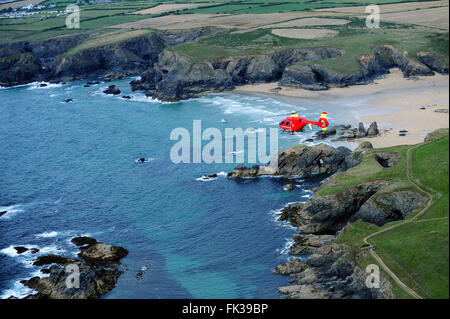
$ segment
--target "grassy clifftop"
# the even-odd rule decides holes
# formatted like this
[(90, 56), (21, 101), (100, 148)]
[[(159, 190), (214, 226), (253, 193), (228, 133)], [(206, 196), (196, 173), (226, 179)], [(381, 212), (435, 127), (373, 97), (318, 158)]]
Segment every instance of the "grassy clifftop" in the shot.
[[(193, 27), (196, 23), (216, 25), (227, 29), (222, 33), (177, 46), (174, 50), (189, 57), (193, 62), (203, 62), (225, 56), (235, 56), (265, 54), (288, 48), (323, 47), (341, 48), (346, 52), (342, 57), (320, 61), (314, 61), (331, 71), (348, 74), (358, 70), (358, 57), (371, 52), (374, 47), (380, 44), (390, 44), (407, 52), (411, 58), (416, 52), (424, 50), (428, 51), (448, 65), (448, 30), (418, 25), (388, 22), (382, 14), (380, 29), (366, 29), (363, 10), (355, 11), (355, 7), (370, 4), (390, 4), (416, 2), (408, 0), (379, 0), (375, 1), (363, 0), (321, 0), (315, 1), (297, 0), (190, 0), (149, 2), (145, 1), (124, 1), (101, 4), (80, 4), (80, 29), (68, 29), (65, 25), (66, 15), (61, 13), (68, 3), (75, 3), (75, 0), (47, 0), (40, 4), (46, 6), (57, 5), (35, 10), (28, 16), (0, 19), (0, 43), (12, 42), (24, 40), (41, 40), (66, 35), (85, 33), (91, 35), (76, 51), (97, 45), (120, 41), (140, 32), (146, 32), (153, 28), (160, 28), (161, 24), (168, 23), (168, 28), (178, 27), (182, 29)], [(329, 30), (338, 35), (303, 39), (275, 35), (272, 31), (280, 28), (293, 31), (301, 27), (303, 34)], [(233, 19), (216, 21), (210, 17), (221, 14), (234, 15), (238, 17), (242, 14), (251, 14), (237, 24)], [(174, 17), (185, 14), (187, 20), (197, 17), (194, 25), (188, 21), (184, 24), (170, 25)], [(423, 11), (405, 7), (394, 9), (409, 14)], [(329, 22), (311, 23), (304, 22), (312, 17), (325, 19)], [(149, 26), (139, 22), (162, 18)], [(429, 10), (424, 0), (417, 8)], [(324, 8), (336, 8), (337, 11), (318, 11)], [(133, 23), (128, 27), (123, 27), (123, 23)], [(346, 24), (339, 24), (344, 20), (350, 21)], [(411, 24), (416, 19), (410, 18)], [(332, 23), (334, 18), (337, 24)]]
[[(375, 245), (375, 251), (383, 260), (386, 264), (403, 282), (425, 298), (448, 298), (449, 288), (449, 227), (448, 223), (449, 205), (449, 182), (448, 178), (449, 150), (449, 138), (448, 129), (435, 132), (431, 141), (422, 144), (411, 151), (411, 178), (432, 194), (431, 202), (425, 212), (411, 222), (400, 226), (375, 236), (371, 240)], [(383, 179), (391, 182), (387, 189), (382, 191), (390, 192), (402, 189), (406, 189), (421, 192), (417, 187), (408, 180), (406, 169), (406, 152), (412, 146), (399, 146), (386, 149), (376, 149), (366, 152), (363, 162), (358, 166), (335, 176), (331, 181), (338, 181), (337, 185), (326, 187), (319, 192), (323, 195), (338, 192), (344, 188), (366, 181)], [(363, 238), (376, 231), (405, 221), (396, 221), (380, 227), (360, 221), (356, 221), (343, 229), (343, 236), (338, 240), (347, 243), (356, 251), (363, 254), (360, 263), (364, 265), (377, 262), (363, 249)], [(374, 155), (381, 151), (399, 154), (397, 165), (385, 168), (379, 165)], [(409, 296), (394, 284), (395, 291), (398, 298), (408, 298)], [(407, 216), (406, 220), (411, 219), (425, 207), (426, 203)]]
[[(345, 52), (342, 57), (320, 61), (315, 61), (331, 70), (343, 73), (350, 73), (358, 70), (357, 58), (361, 55), (370, 53), (375, 46), (382, 44), (390, 44), (408, 52), (409, 56), (413, 56), (419, 51), (426, 50), (440, 58), (448, 65), (448, 33), (437, 32), (424, 28), (384, 22), (381, 29), (369, 29), (365, 27), (365, 20), (357, 18), (348, 18), (350, 23), (343, 25), (328, 25), (311, 27), (307, 28), (313, 30), (321, 29), (334, 30), (339, 32), (338, 36), (313, 39), (298, 39), (283, 37), (273, 34), (271, 28), (262, 28), (246, 32), (236, 32), (236, 30), (229, 30), (219, 34), (200, 39), (196, 42), (182, 44), (173, 49), (197, 62), (201, 62), (225, 56), (235, 56), (268, 53), (288, 48), (327, 47), (342, 48)], [(339, 21), (343, 17), (330, 17)], [(310, 64), (311, 60), (303, 63)], [(296, 29), (291, 27), (285, 29)]]

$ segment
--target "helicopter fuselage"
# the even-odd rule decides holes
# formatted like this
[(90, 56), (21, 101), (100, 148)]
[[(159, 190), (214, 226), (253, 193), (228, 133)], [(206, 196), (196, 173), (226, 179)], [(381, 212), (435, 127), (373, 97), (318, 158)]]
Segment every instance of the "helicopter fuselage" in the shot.
[(308, 125), (312, 130), (312, 125), (316, 125), (324, 130), (326, 130), (326, 128), (329, 124), (326, 118), (327, 117), (327, 113), (323, 111), (318, 121), (311, 121), (306, 119), (306, 118), (298, 116), (291, 116), (286, 118), (279, 123), (280, 128), (285, 131), (290, 132), (301, 132), (306, 125)]

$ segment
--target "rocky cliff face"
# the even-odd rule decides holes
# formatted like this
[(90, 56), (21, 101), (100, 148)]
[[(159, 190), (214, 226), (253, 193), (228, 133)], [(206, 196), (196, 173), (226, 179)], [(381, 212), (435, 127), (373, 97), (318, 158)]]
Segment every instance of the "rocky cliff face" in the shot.
[[(277, 266), (273, 272), (290, 276), (292, 285), (278, 288), (280, 292), (287, 298), (393, 298), (392, 288), (387, 278), (381, 273), (380, 288), (367, 288), (365, 282), (367, 274), (361, 269), (358, 261), (366, 252), (359, 249), (355, 250), (342, 243), (338, 243), (334, 240), (340, 237), (341, 231), (348, 223), (360, 220), (381, 226), (388, 222), (404, 219), (410, 213), (424, 202), (423, 196), (415, 192), (401, 189), (393, 190), (390, 186), (391, 182), (386, 180), (371, 180), (341, 190), (334, 193), (317, 193), (308, 201), (304, 203), (292, 203), (283, 208), (278, 219), (282, 221), (287, 220), (301, 232), (293, 235), (294, 244), (290, 248), (290, 255), (307, 256), (305, 260), (293, 259), (284, 264)], [(350, 158), (353, 166), (359, 165), (364, 156), (372, 156), (384, 168), (392, 167), (398, 163), (399, 155), (392, 152), (371, 151), (372, 145), (365, 141), (351, 154), (345, 157), (348, 162)], [(336, 184), (332, 179), (323, 183), (322, 189)], [(343, 165), (343, 169), (349, 165)]]
[(123, 76), (140, 74), (153, 67), (159, 55), (165, 48), (188, 41), (191, 41), (201, 36), (217, 32), (218, 28), (210, 27), (187, 30), (159, 31), (132, 38), (116, 43), (86, 49), (71, 55), (62, 55), (66, 52), (75, 47), (88, 37), (88, 34), (73, 36), (60, 37), (43, 41), (27, 41), (0, 45), (0, 86), (11, 86), (28, 83), (34, 81), (64, 81), (87, 78), (118, 78)]
[(308, 259), (304, 260), (293, 258), (284, 264), (275, 267), (274, 273), (291, 276), (289, 281), (292, 285), (277, 288), (286, 298), (293, 299), (366, 299), (389, 298), (393, 298), (392, 288), (386, 277), (382, 274), (380, 280), (380, 288), (368, 289), (365, 284), (365, 280), (367, 275), (364, 270), (359, 267), (358, 262), (358, 256), (352, 255), (344, 245), (335, 243), (333, 236), (323, 235), (296, 235), (295, 240), (298, 243), (310, 253)]
[(290, 49), (266, 55), (261, 55), (220, 58), (212, 61), (195, 63), (188, 58), (171, 50), (165, 50), (160, 55), (154, 69), (146, 71), (139, 82), (134, 80), (131, 84), (133, 89), (154, 89), (153, 97), (163, 100), (178, 100), (193, 97), (202, 92), (230, 90), (236, 85), (251, 83), (261, 83), (279, 81), (286, 66), (306, 60), (319, 60), (341, 56), (343, 50), (331, 48), (312, 48), (310, 49)]
[(330, 87), (341, 87), (352, 85), (370, 83), (375, 77), (388, 73), (390, 68), (397, 67), (403, 71), (405, 77), (421, 75), (433, 75), (435, 71), (448, 74), (448, 68), (437, 58), (426, 52), (419, 52), (416, 57), (409, 57), (407, 53), (388, 45), (380, 45), (374, 49), (372, 54), (361, 55), (358, 59), (359, 71), (352, 73), (340, 73), (327, 69), (316, 62), (306, 65), (298, 65), (299, 62), (321, 60), (340, 57), (344, 54), (343, 50), (332, 48), (321, 48), (289, 49), (266, 55), (227, 57), (200, 63), (191, 62), (189, 58), (170, 50), (164, 50), (160, 55), (154, 68), (145, 72), (140, 80), (131, 83), (133, 90), (144, 89), (154, 90), (153, 95), (157, 99), (173, 101), (193, 97), (202, 92), (230, 90), (237, 85), (280, 81), (280, 85), (305, 88), (311, 90), (324, 90)]
[(210, 61), (196, 63), (186, 57), (166, 48), (216, 32), (220, 29), (213, 27), (203, 27), (189, 30), (174, 30), (158, 31), (112, 44), (86, 49), (70, 55), (63, 54), (81, 43), (88, 35), (67, 36), (36, 42), (27, 41), (0, 45), (0, 86), (11, 86), (36, 81), (65, 81), (86, 78), (107, 78), (111, 79), (140, 74), (141, 79), (130, 82), (133, 90), (149, 90), (155, 98), (172, 101), (190, 98), (207, 91), (221, 91), (233, 89), (237, 85), (280, 81), (280, 85), (306, 88), (312, 90), (322, 90), (335, 86), (339, 87), (370, 82), (377, 76), (388, 73), (390, 68), (399, 67), (406, 77), (418, 75), (432, 75), (434, 71), (448, 74), (448, 67), (438, 58), (427, 52), (420, 52), (414, 57), (409, 57), (407, 53), (388, 45), (381, 45), (375, 48), (371, 54), (362, 55), (358, 59), (359, 71), (344, 74), (329, 70), (315, 62), (305, 65), (297, 64), (306, 61), (318, 61), (342, 56), (346, 52), (337, 48), (318, 48), (288, 49), (268, 54), (225, 57)]
[(441, 73), (448, 73), (448, 66), (445, 66), (443, 62), (429, 53), (423, 52), (418, 53), (416, 57), (409, 57), (406, 52), (397, 49), (390, 45), (380, 45), (375, 48), (372, 54), (366, 54), (359, 57), (358, 60), (359, 71), (344, 74), (330, 70), (316, 63), (312, 63), (308, 65), (294, 65), (286, 68), (279, 84), (284, 86), (299, 87), (311, 90), (324, 90), (330, 87), (344, 87), (349, 85), (366, 84), (370, 82), (376, 77), (388, 73), (390, 68), (399, 67), (403, 72), (405, 77), (424, 75), (433, 75), (435, 71)]
[(231, 178), (255, 177), (265, 175), (282, 175), (287, 177), (292, 176), (298, 176), (303, 178), (318, 175), (327, 175), (332, 174), (340, 170), (344, 170), (356, 164), (351, 161), (351, 152), (347, 147), (341, 147), (335, 148), (325, 144), (320, 144), (312, 146), (307, 146), (301, 145), (280, 151), (277, 159), (272, 159), (268, 165), (264, 166), (254, 166), (249, 168), (244, 165), (237, 166), (233, 171), (227, 175)]
[[(354, 250), (345, 244), (336, 242), (345, 226), (349, 223), (360, 219), (380, 226), (389, 222), (402, 219), (423, 203), (424, 199), (421, 195), (412, 191), (400, 189), (396, 190), (389, 189), (391, 182), (387, 180), (370, 180), (338, 191), (321, 194), (317, 193), (305, 203), (290, 203), (281, 210), (278, 220), (287, 221), (301, 232), (293, 235), (294, 242), (289, 251), (290, 255), (302, 257), (302, 259), (292, 258), (286, 263), (275, 267), (274, 273), (291, 276), (289, 281), (292, 285), (278, 288), (286, 298), (304, 299), (317, 298), (393, 298), (392, 288), (387, 278), (382, 273), (380, 288), (368, 288), (365, 282), (367, 274), (358, 261), (364, 252)], [(365, 142), (352, 152), (346, 148), (336, 148), (323, 144), (312, 146), (299, 146), (280, 151), (277, 160), (263, 167), (240, 165), (227, 175), (231, 178), (256, 177), (263, 175), (282, 175), (287, 177), (296, 176), (306, 178), (319, 174), (326, 176), (359, 165), (366, 156), (371, 156), (384, 168), (395, 166), (399, 160), (399, 153), (372, 150), (373, 146), (369, 142)], [(333, 187), (337, 182), (331, 179), (323, 182), (320, 188)], [(371, 133), (376, 134), (376, 125), (371, 125)]]
[(138, 73), (146, 68), (151, 67), (156, 60), (159, 53), (164, 49), (166, 45), (161, 37), (154, 33), (140, 37), (133, 38), (119, 43), (86, 49), (72, 55), (66, 56), (57, 56), (51, 66), (51, 78), (65, 81), (90, 77), (102, 77), (115, 78)]

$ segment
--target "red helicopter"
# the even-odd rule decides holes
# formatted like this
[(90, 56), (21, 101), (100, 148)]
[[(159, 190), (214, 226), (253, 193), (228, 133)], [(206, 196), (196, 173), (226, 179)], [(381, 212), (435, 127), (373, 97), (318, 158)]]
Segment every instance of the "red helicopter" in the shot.
[(327, 116), (327, 112), (322, 112), (320, 117), (318, 121), (311, 121), (299, 116), (296, 111), (292, 111), (290, 116), (281, 121), (279, 125), (282, 130), (288, 134), (293, 134), (297, 132), (303, 132), (303, 129), (307, 124), (311, 130), (313, 125), (317, 125), (325, 131), (329, 123), (326, 118)]

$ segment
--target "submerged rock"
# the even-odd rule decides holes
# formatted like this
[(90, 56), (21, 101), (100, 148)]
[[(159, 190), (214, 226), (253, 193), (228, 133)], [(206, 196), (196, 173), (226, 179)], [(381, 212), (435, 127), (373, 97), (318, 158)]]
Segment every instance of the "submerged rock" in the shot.
[(82, 86), (87, 87), (89, 87), (93, 85), (96, 85), (100, 83), (99, 81), (88, 81), (87, 83)]
[(294, 189), (295, 187), (295, 185), (293, 184), (287, 184), (283, 186), (284, 189), (290, 191)]

